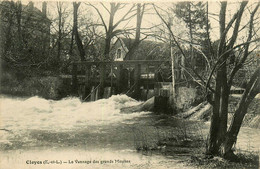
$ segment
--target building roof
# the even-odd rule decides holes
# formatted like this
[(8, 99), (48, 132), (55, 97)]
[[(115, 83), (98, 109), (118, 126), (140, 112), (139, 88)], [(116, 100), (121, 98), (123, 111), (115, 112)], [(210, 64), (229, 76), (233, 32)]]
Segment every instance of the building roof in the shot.
[[(135, 51), (131, 57), (132, 58), (125, 58), (125, 60), (146, 60), (167, 59), (170, 55), (170, 49), (169, 44), (148, 40), (142, 40)], [(118, 40), (121, 43), (123, 43), (122, 46), (125, 45), (128, 50), (131, 48), (134, 42), (134, 39), (128, 38), (118, 38), (116, 42), (115, 42), (116, 44)]]

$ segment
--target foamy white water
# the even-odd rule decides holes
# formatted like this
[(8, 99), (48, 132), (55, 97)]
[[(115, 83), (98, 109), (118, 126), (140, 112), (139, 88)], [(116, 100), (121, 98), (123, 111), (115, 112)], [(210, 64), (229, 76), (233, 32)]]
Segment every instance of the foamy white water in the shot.
[(60, 101), (48, 100), (36, 96), (27, 99), (21, 98), (10, 98), (3, 96), (0, 99), (0, 143), (11, 144), (9, 140), (14, 140), (17, 136), (22, 137), (23, 141), (27, 140), (27, 133), (31, 130), (45, 130), (57, 132), (70, 131), (75, 131), (79, 129), (89, 128), (91, 126), (102, 126), (112, 124), (116, 125), (125, 120), (144, 115), (150, 112), (141, 112), (130, 114), (126, 114), (120, 113), (120, 108), (139, 104), (141, 103), (125, 95), (116, 95), (107, 99), (103, 99), (93, 102), (83, 103), (77, 98), (66, 98)]
[(32, 129), (49, 130), (59, 131), (64, 130), (73, 130), (79, 128), (86, 127), (89, 125), (104, 125), (118, 122), (126, 119), (130, 119), (147, 113), (149, 112), (141, 112), (130, 114), (124, 114), (120, 113), (120, 108), (139, 104), (141, 103), (125, 95), (117, 95), (111, 97), (107, 99), (103, 99), (93, 102), (83, 103), (77, 98), (66, 98), (62, 100), (58, 101), (48, 100), (38, 97), (32, 97), (28, 99), (20, 99), (6, 98), (4, 97), (0, 98), (1, 106), (0, 110), (1, 114), (1, 129), (5, 129), (13, 131), (22, 130)]
[[(33, 140), (28, 134), (32, 130), (45, 130), (57, 132), (70, 131), (77, 132), (77, 130), (94, 126), (106, 128), (105, 125), (119, 125), (125, 120), (145, 115), (151, 112), (141, 112), (130, 114), (126, 114), (120, 113), (120, 108), (136, 105), (141, 103), (124, 95), (117, 95), (109, 98), (87, 103), (81, 103), (79, 99), (75, 98), (68, 98), (58, 101), (48, 100), (37, 97), (33, 97), (26, 99), (2, 97), (0, 100), (1, 121), (0, 128), (6, 130), (0, 130), (0, 144), (12, 146), (13, 141), (27, 142), (29, 146), (31, 141), (37, 143), (37, 140)], [(86, 149), (82, 148), (68, 147), (64, 149), (60, 148), (56, 149), (53, 145), (48, 148), (37, 147), (35, 150), (31, 149), (23, 149), (6, 150), (0, 151), (0, 168), (6, 169), (11, 168), (45, 169), (68, 168), (78, 169), (85, 168), (137, 168), (171, 168), (175, 169), (184, 168), (191, 168), (176, 160), (167, 158), (163, 156), (145, 156), (132, 150), (121, 150), (117, 151), (108, 148), (104, 149), (100, 148), (91, 149), (90, 145), (86, 145)], [(92, 161), (89, 163), (78, 163), (78, 161)], [(105, 148), (107, 143), (103, 141), (104, 146)], [(100, 162), (94, 164), (94, 160)], [(48, 161), (48, 164), (44, 162)], [(121, 162), (125, 160), (126, 162)]]
[[(136, 105), (141, 103), (124, 95), (116, 95), (107, 99), (103, 99), (93, 102), (83, 103), (77, 98), (66, 98), (60, 101), (48, 100), (38, 97), (32, 97), (27, 99), (23, 98), (11, 98), (3, 96), (0, 97), (0, 130), (0, 143), (5, 144), (12, 145), (12, 140), (17, 140), (17, 135), (25, 142), (30, 139), (27, 132), (31, 130), (45, 130), (57, 132), (70, 131), (75, 131), (93, 126), (120, 125), (125, 120), (137, 117), (150, 113), (151, 112), (139, 112), (131, 114), (126, 114), (120, 113), (120, 108)], [(242, 127), (239, 133), (236, 147), (243, 150), (259, 152), (260, 148), (260, 130), (258, 129)]]

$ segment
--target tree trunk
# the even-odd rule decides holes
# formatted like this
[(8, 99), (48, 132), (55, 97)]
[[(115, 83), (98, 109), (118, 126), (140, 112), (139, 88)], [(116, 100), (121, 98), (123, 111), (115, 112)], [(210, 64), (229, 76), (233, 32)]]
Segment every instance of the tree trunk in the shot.
[(235, 143), (236, 143), (237, 137), (238, 134), (241, 127), (242, 122), (247, 111), (248, 107), (254, 98), (260, 91), (260, 66), (255, 72), (251, 78), (244, 93), (237, 109), (233, 117), (232, 122), (226, 135), (225, 140), (221, 146), (221, 153), (224, 158), (232, 160), (232, 159), (234, 156), (232, 148)]
[(17, 7), (16, 11), (17, 27), (18, 43), (18, 50), (22, 50), (23, 47), (22, 42), (22, 34), (21, 25), (22, 9), (22, 5), (20, 1), (16, 2), (16, 9)]
[(142, 11), (141, 9), (141, 5), (139, 2), (137, 5), (137, 11), (136, 16), (137, 14), (136, 21), (136, 27), (135, 38), (134, 42), (131, 46), (128, 53), (126, 54), (126, 58), (131, 58), (135, 51), (138, 47), (140, 43), (140, 34), (142, 19), (144, 11), (144, 5)]
[[(225, 21), (226, 11), (227, 2), (222, 1), (221, 4), (221, 8), (219, 17), (220, 35), (220, 39), (218, 47), (218, 54), (217, 52), (218, 59), (216, 80), (215, 97), (213, 105), (213, 113), (211, 121), (210, 136), (207, 149), (207, 153), (214, 155), (219, 155), (227, 159), (234, 160), (235, 155), (234, 154), (232, 148), (235, 143), (237, 139), (237, 136), (248, 107), (251, 102), (255, 96), (259, 93), (260, 89), (260, 68), (257, 69), (253, 76), (252, 76), (239, 104), (239, 106), (234, 115), (230, 126), (227, 132), (228, 106), (228, 100), (232, 83), (234, 77), (236, 72), (241, 68), (249, 54), (248, 50), (250, 42), (252, 37), (253, 21), (254, 15), (258, 9), (259, 5), (257, 5), (251, 14), (250, 18), (250, 22), (247, 42), (248, 44), (243, 45), (244, 49), (244, 53), (242, 58), (236, 66), (231, 72), (228, 81), (227, 76), (227, 70), (228, 66), (226, 60), (230, 57), (231, 49), (233, 48), (237, 38), (242, 15), (244, 10), (247, 3), (246, 1), (241, 2), (240, 9), (234, 15), (232, 19), (227, 25)], [(231, 27), (234, 22), (234, 26), (233, 33), (231, 39), (227, 45), (226, 35), (228, 31)]]
[(216, 86), (215, 90), (216, 90), (213, 107), (213, 112), (211, 120), (210, 136), (208, 145), (207, 150), (207, 154), (217, 155), (221, 152), (219, 152), (219, 148), (222, 143), (224, 140), (226, 134), (227, 128), (228, 105), (228, 100), (230, 92), (229, 91), (227, 84), (226, 66), (224, 66), (218, 71), (217, 76), (216, 82)]
[(74, 40), (74, 28), (72, 28), (71, 39), (70, 47), (69, 52), (70, 58), (73, 54), (73, 50)]
[(188, 2), (189, 12), (189, 22), (190, 20), (189, 24), (189, 28), (190, 40), (190, 52), (191, 64), (194, 68), (195, 66), (195, 61), (193, 49), (192, 45), (193, 43), (193, 37), (192, 26), (191, 11), (191, 2)]
[(215, 91), (216, 93), (214, 95), (213, 112), (211, 118), (211, 122), (209, 138), (207, 148), (207, 154), (213, 155), (217, 155), (218, 154), (217, 143), (217, 138), (219, 127), (219, 117), (220, 101), (221, 83), (221, 76), (220, 72), (217, 72), (216, 83)]
[[(14, 23), (13, 22), (13, 18), (14, 14), (13, 13), (9, 13), (8, 11), (7, 18), (8, 18), (7, 27), (6, 31), (8, 31), (5, 34), (4, 40), (2, 41), (4, 45), (3, 54), (4, 59), (8, 61), (8, 62), (12, 60), (9, 57), (11, 56), (7, 56), (8, 51), (10, 50), (12, 41), (12, 37), (11, 33), (13, 28)], [(11, 10), (15, 10), (13, 9), (14, 7), (14, 2), (11, 1)]]
[(217, 147), (218, 149), (220, 145), (223, 141), (227, 130), (227, 126), (228, 110), (228, 104), (229, 94), (230, 94), (227, 82), (227, 73), (226, 62), (224, 62), (221, 68), (221, 86), (220, 101), (219, 118), (220, 121), (219, 122), (218, 141), (217, 139), (218, 145), (217, 143)]
[[(110, 12), (109, 25), (106, 34), (105, 44), (104, 55), (100, 57), (102, 61), (109, 60), (110, 49), (111, 41), (113, 37), (113, 28), (115, 12), (116, 12), (116, 8), (115, 3), (110, 3)], [(100, 69), (100, 96), (101, 98), (104, 91), (105, 83), (105, 64), (101, 64)]]
[[(209, 138), (207, 146), (207, 152), (205, 153), (212, 155), (219, 155), (219, 148), (221, 144), (226, 133), (227, 124), (228, 102), (229, 90), (227, 84), (227, 75), (226, 64), (223, 59), (220, 58), (222, 64), (217, 72), (214, 98), (213, 109), (213, 113), (211, 119), (211, 124)], [(225, 27), (225, 19), (227, 2), (221, 2), (221, 6), (219, 18), (220, 31), (220, 35), (221, 39), (219, 43), (218, 53), (218, 57), (220, 57), (223, 52), (224, 54), (225, 50), (225, 35), (223, 35), (223, 34)]]
[[(58, 23), (59, 21), (58, 26), (58, 40), (57, 44), (58, 42), (57, 46), (58, 44), (57, 51), (57, 59), (58, 63), (60, 63), (61, 51), (61, 44), (62, 28), (62, 17), (61, 4), (58, 4), (58, 16), (59, 14)], [(61, 2), (56, 2), (59, 3)]]
[(109, 59), (109, 55), (110, 51), (111, 39), (113, 39), (109, 36), (111, 36), (110, 33), (107, 33), (105, 41), (105, 46), (104, 55), (101, 59), (104, 61), (108, 59)]
[(73, 32), (75, 36), (75, 40), (80, 54), (81, 61), (85, 61), (85, 51), (81, 40), (78, 32), (78, 9), (80, 5), (80, 2), (76, 3), (78, 2), (73, 2), (74, 12), (73, 11), (74, 17), (74, 21), (73, 30), (74, 28)]

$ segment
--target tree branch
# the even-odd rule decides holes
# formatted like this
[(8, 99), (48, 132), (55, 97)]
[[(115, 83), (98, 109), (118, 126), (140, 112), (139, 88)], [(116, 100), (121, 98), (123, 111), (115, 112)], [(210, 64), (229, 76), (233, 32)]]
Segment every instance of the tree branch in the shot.
[(202, 54), (202, 55), (206, 61), (208, 65), (209, 69), (211, 69), (211, 66), (209, 61), (206, 55), (199, 49), (193, 45), (191, 46), (198, 51), (198, 52)]
[[(229, 79), (228, 82), (229, 87), (231, 87), (234, 77), (237, 72), (242, 66), (245, 62), (249, 54), (249, 51), (248, 53), (250, 43), (246, 43), (248, 44), (245, 44), (245, 49), (244, 54), (242, 58), (240, 63), (236, 65), (232, 71)], [(260, 2), (259, 4), (258, 2), (258, 4), (255, 8), (253, 12), (251, 13), (250, 18), (250, 22), (248, 36), (247, 42), (251, 41), (252, 37), (252, 33), (253, 27), (254, 16), (259, 7)]]
[[(198, 84), (205, 88), (206, 90), (206, 86), (204, 81), (201, 81), (204, 83), (202, 83), (193, 76), (186, 68), (187, 67), (185, 67), (181, 65), (179, 66), (182, 67), (193, 80), (194, 81)], [(215, 90), (211, 88), (209, 88), (214, 94), (215, 92)]]
[[(243, 46), (247, 44), (249, 44), (253, 42), (259, 41), (260, 39), (260, 38), (247, 42), (242, 43), (238, 45), (237, 45), (234, 47), (230, 49), (229, 49), (221, 55), (218, 59), (211, 72), (207, 82), (207, 86), (208, 86), (211, 80), (211, 78), (213, 75), (214, 71), (215, 71), (217, 66), (221, 63), (221, 64), (226, 61), (227, 58), (228, 60), (229, 55), (227, 56), (226, 54), (231, 51), (239, 47)], [(224, 58), (224, 60), (222, 60), (222, 56), (223, 57), (226, 56), (228, 57)], [(221, 62), (222, 61), (224, 62)]]
[[(155, 10), (157, 14), (163, 22), (167, 27), (170, 33), (171, 34), (174, 41), (180, 51), (184, 57), (186, 61), (188, 61), (188, 58), (187, 57), (182, 49), (180, 45), (176, 39), (175, 36), (172, 31), (170, 27), (170, 26), (160, 14), (156, 8), (154, 4), (153, 3), (154, 10)], [(205, 84), (206, 84), (202, 77), (193, 69), (189, 62), (188, 62), (187, 63), (189, 67), (198, 78)], [(213, 93), (214, 91), (210, 86), (209, 88)]]
[(240, 24), (244, 9), (248, 2), (249, 1), (243, 1), (240, 6), (240, 8), (238, 12), (238, 14), (235, 25), (231, 39), (228, 45), (228, 48), (232, 48), (237, 38), (239, 28)]
[(209, 15), (208, 9), (208, 0), (206, 6), (207, 8), (206, 10), (207, 14), (207, 23), (206, 28), (207, 36), (208, 40), (207, 38), (209, 49), (210, 47), (210, 51), (212, 56), (211, 55), (211, 60), (213, 60), (214, 54), (215, 56), (212, 44), (210, 39), (209, 28), (209, 24), (208, 13)]
[(98, 9), (93, 5), (89, 3), (86, 5), (89, 5), (93, 7), (97, 12), (102, 22), (106, 32), (108, 32), (108, 29), (105, 23), (104, 19), (99, 10), (100, 9)]
[(218, 47), (217, 55), (219, 56), (222, 52), (224, 50), (226, 38), (226, 34), (228, 30), (228, 28), (229, 27), (225, 28), (225, 24), (226, 20), (225, 22), (226, 13), (227, 1), (222, 1), (221, 3), (221, 7), (219, 17), (219, 21), (220, 39)]
[(99, 3), (104, 7), (106, 11), (110, 14), (110, 12), (108, 8), (101, 2)]
[(129, 19), (135, 15), (131, 15), (133, 16), (127, 18), (127, 19), (125, 18), (134, 10), (132, 9), (136, 6), (134, 4), (126, 13), (118, 22), (114, 24), (113, 29), (115, 29), (121, 22), (125, 20)]

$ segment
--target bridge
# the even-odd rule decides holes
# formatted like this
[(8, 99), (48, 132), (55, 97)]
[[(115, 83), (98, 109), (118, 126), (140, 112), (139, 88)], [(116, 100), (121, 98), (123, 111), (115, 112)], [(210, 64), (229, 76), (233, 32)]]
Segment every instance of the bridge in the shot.
[[(171, 94), (172, 86), (172, 79), (171, 75), (172, 73), (170, 60), (128, 60), (124, 61), (85, 61), (75, 62), (71, 63), (70, 68), (70, 75), (64, 75), (61, 77), (65, 80), (67, 79), (71, 84), (72, 91), (75, 95), (80, 96), (82, 101), (93, 101), (104, 98), (107, 98), (114, 94), (126, 94), (131, 97), (138, 100), (147, 100), (155, 96), (155, 100), (154, 105), (160, 109), (163, 109), (169, 106), (167, 102)], [(180, 72), (179, 68), (175, 68), (175, 79), (177, 79), (175, 83), (175, 88), (179, 86), (185, 86), (189, 82), (180, 78)]]
[[(79, 93), (83, 100), (87, 100), (90, 93), (93, 93), (93, 87), (96, 91), (99, 90), (99, 93), (96, 99), (109, 97), (112, 94), (126, 93), (129, 94), (133, 92), (136, 98), (140, 97), (140, 90), (141, 88), (149, 90), (154, 88), (154, 83), (162, 81), (169, 81), (169, 79), (163, 77), (161, 73), (162, 70), (171, 70), (171, 65), (170, 61), (166, 60), (129, 60), (125, 61), (94, 61), (72, 62), (72, 88), (75, 93)], [(102, 76), (102, 71), (104, 72)]]

